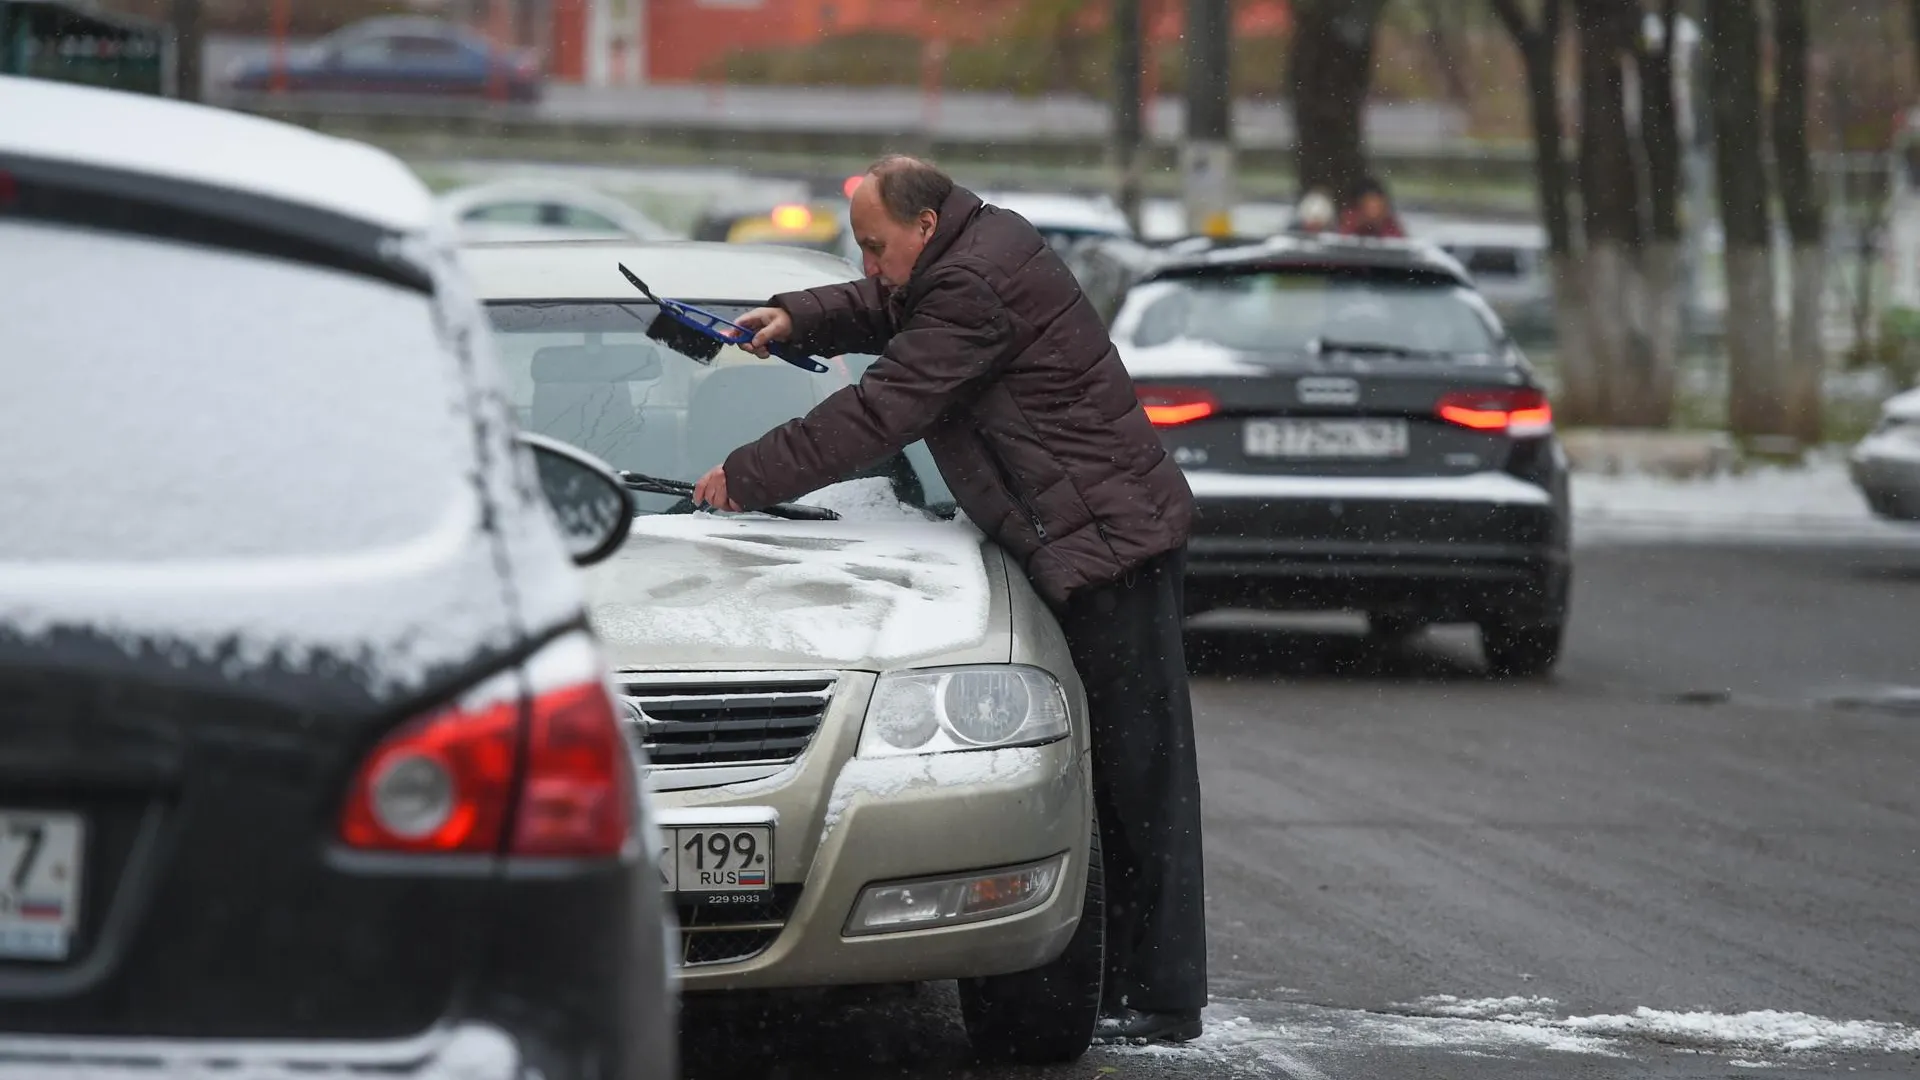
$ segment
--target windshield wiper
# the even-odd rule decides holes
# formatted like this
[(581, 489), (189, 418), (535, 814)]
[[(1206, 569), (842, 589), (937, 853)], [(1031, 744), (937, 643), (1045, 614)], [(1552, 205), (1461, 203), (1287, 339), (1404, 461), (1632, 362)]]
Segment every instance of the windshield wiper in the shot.
[(1337, 353), (1415, 358), (1424, 357), (1444, 357), (1452, 354), (1440, 351), (1418, 349), (1386, 343), (1321, 339), (1313, 339), (1309, 344), (1309, 351), (1317, 355)]
[[(618, 475), (629, 489), (640, 492), (683, 497), (690, 506), (694, 491), (694, 484), (622, 470)], [(840, 519), (840, 515), (833, 510), (801, 504), (781, 503), (762, 508), (759, 512), (791, 520), (810, 521), (831, 521)]]

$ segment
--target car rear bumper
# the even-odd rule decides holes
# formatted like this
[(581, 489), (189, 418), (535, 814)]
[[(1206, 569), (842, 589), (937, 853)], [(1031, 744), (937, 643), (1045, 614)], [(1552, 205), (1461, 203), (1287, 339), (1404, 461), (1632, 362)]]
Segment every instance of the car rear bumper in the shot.
[[(663, 824), (684, 824), (720, 807), (772, 812), (775, 817), (775, 885), (793, 899), (771, 940), (743, 958), (697, 962), (700, 919), (681, 914), (691, 961), (681, 968), (681, 987), (687, 993), (913, 982), (1005, 974), (1041, 966), (1063, 952), (1078, 922), (1084, 892), (1092, 807), (1089, 762), (1080, 736), (1041, 746), (878, 759), (853, 758), (871, 679), (846, 673), (846, 683), (869, 682), (837, 703), (834, 717), (799, 762), (778, 776), (749, 784), (658, 793)], [(1021, 913), (963, 924), (859, 935), (846, 933), (857, 900), (867, 886), (1011, 868), (1063, 856), (1064, 866), (1047, 900)], [(732, 932), (718, 922), (713, 933)]]
[(129, 1038), (0, 1036), (0, 1080), (113, 1080), (127, 1078), (223, 1076), (246, 1077), (336, 1073), (364, 1073), (399, 1078), (459, 1076), (471, 1080), (519, 1080), (530, 1075), (516, 1040), (498, 1028), (481, 1024), (462, 1024), (437, 1029), (406, 1039), (369, 1041), (257, 1041)]
[(1186, 588), (1189, 608), (1250, 607), (1278, 610), (1357, 610), (1416, 613), (1434, 621), (1472, 620), (1489, 616), (1552, 617), (1565, 611), (1569, 526), (1565, 495), (1501, 473), (1483, 473), (1452, 477), (1270, 476), (1188, 473), (1196, 498), (1196, 523), (1189, 543)]

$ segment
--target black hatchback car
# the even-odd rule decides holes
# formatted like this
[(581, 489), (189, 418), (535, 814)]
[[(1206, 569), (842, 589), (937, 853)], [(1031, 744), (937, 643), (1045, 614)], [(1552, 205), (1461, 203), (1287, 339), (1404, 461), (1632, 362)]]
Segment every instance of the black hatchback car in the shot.
[(0, 1075), (29, 1077), (372, 1075), (648, 1079), (675, 1076), (674, 990), (653, 827), (573, 564), (609, 553), (632, 521), (631, 500), (605, 468), (559, 445), (526, 451), (491, 356), (485, 317), (460, 280), (425, 188), (389, 155), (285, 125), (156, 98), (0, 77), (0, 354), (8, 374), (0, 421), (12, 452), (0, 478)]
[(1403, 636), (1434, 622), (1478, 624), (1490, 667), (1503, 674), (1542, 674), (1558, 659), (1568, 611), (1570, 516), (1566, 459), (1553, 434), (1552, 411), (1543, 385), (1459, 264), (1438, 249), (1410, 242), (1280, 238), (1157, 259), (1126, 292), (1111, 329), (1147, 410), (1193, 488), (1199, 512), (1190, 549), (1187, 594), (1193, 611), (1222, 607), (1361, 611), (1380, 636)]

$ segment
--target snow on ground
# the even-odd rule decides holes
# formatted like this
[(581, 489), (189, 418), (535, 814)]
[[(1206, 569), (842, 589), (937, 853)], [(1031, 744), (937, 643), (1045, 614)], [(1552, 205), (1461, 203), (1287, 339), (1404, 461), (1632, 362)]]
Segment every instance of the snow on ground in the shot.
[(1842, 454), (1830, 452), (1815, 456), (1803, 467), (1760, 466), (1738, 474), (1685, 479), (1638, 475), (1574, 474), (1571, 485), (1575, 543), (1639, 540), (1883, 541), (1920, 543), (1920, 529), (1875, 519), (1851, 481)]
[(1301, 1080), (1313, 1080), (1328, 1075), (1316, 1066), (1366, 1048), (1436, 1050), (1472, 1057), (1510, 1057), (1543, 1053), (1622, 1058), (1653, 1046), (1666, 1053), (1728, 1055), (1727, 1066), (1748, 1069), (1792, 1068), (1831, 1063), (1831, 1054), (1902, 1054), (1920, 1051), (1920, 1031), (1899, 1024), (1828, 1019), (1803, 1013), (1764, 1011), (1729, 1014), (1636, 1009), (1628, 1015), (1560, 1016), (1556, 1001), (1541, 996), (1469, 999), (1440, 995), (1391, 1006), (1396, 1011), (1378, 1012), (1259, 1001), (1215, 1001), (1205, 1012), (1206, 1029), (1201, 1038), (1183, 1046), (1114, 1046), (1104, 1053), (1206, 1060), (1218, 1076), (1269, 1076), (1275, 1066)]

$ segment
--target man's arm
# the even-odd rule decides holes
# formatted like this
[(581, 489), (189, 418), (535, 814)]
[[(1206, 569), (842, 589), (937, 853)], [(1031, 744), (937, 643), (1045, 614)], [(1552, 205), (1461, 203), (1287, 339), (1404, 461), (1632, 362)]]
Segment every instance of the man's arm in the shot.
[(781, 294), (772, 298), (771, 303), (789, 313), (793, 323), (792, 344), (809, 352), (830, 355), (852, 352), (871, 354), (881, 352), (893, 331), (887, 309), (887, 292), (875, 278), (864, 278), (856, 281)]
[(882, 353), (857, 384), (835, 392), (805, 416), (788, 422), (729, 455), (724, 465), (727, 496), (741, 508), (752, 509), (792, 499), (826, 485), (915, 441), (952, 405), (969, 400), (1006, 359), (1012, 328), (997, 298), (977, 274), (958, 267), (942, 270), (911, 320), (887, 342)]

